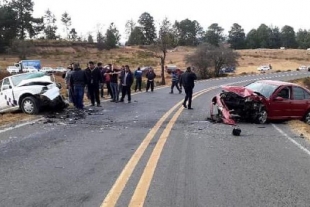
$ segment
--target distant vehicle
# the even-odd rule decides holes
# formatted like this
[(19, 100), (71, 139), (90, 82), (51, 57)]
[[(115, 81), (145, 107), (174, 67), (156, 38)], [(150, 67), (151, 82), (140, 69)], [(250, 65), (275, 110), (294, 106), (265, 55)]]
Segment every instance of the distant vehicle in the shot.
[(42, 67), (40, 71), (42, 72), (53, 73), (54, 71), (55, 70), (51, 67)]
[(55, 70), (53, 71), (58, 72), (67, 72), (68, 69), (63, 67), (57, 67), (53, 69)]
[(36, 67), (30, 66), (24, 66), (22, 70), (24, 72), (38, 72), (38, 69), (34, 68)]
[(259, 71), (266, 71), (271, 70), (271, 67), (268, 65), (263, 65), (259, 67), (256, 69)]
[(13, 66), (8, 66), (7, 69), (7, 71), (11, 74), (19, 73), (20, 71), (19, 67)]
[(227, 67), (225, 67), (221, 68), (221, 71), (219, 72), (224, 73), (231, 73), (235, 72), (235, 67), (231, 66)]
[(175, 71), (180, 71), (180, 69), (175, 65), (168, 65), (164, 67), (166, 68), (165, 69), (168, 74), (170, 74)]
[(285, 50), (287, 48), (283, 47), (280, 47), (281, 50)]
[(37, 72), (35, 73), (25, 73), (9, 76), (0, 81), (0, 113), (21, 109), (24, 113), (29, 114), (37, 114), (43, 106), (47, 106), (59, 109), (62, 109), (68, 106), (60, 94), (60, 85), (55, 83), (55, 80), (52, 79), (52, 76), (42, 72)]
[(14, 64), (15, 66), (20, 68), (21, 72), (23, 68), (26, 67), (31, 66), (37, 69), (38, 70), (42, 69), (41, 68), (41, 61), (39, 60), (23, 60), (19, 61), (20, 62)]
[(303, 65), (299, 67), (298, 66), (297, 70), (308, 70), (308, 67), (304, 65)]

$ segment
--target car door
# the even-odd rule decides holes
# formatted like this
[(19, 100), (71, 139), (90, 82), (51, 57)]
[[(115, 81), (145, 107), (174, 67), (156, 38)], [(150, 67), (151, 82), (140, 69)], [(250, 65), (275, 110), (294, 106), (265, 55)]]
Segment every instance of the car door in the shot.
[(281, 86), (273, 93), (270, 100), (269, 111), (269, 116), (274, 119), (285, 119), (290, 117), (291, 115), (291, 101), (292, 103), (291, 96), (291, 87), (289, 86)]
[(292, 113), (292, 118), (302, 118), (305, 114), (307, 112), (310, 101), (310, 96), (308, 92), (302, 88), (297, 86), (294, 86), (292, 87), (293, 91), (292, 97), (293, 95), (291, 107)]
[(12, 86), (9, 80), (9, 78), (4, 78), (1, 84), (0, 97), (0, 110), (3, 111), (8, 109), (14, 106), (13, 99), (13, 95)]

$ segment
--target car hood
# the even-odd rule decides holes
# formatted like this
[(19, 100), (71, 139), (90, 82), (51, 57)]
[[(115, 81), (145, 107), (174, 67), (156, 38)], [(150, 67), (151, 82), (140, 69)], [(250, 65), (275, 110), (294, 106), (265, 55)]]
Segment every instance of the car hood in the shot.
[(19, 87), (31, 84), (38, 85), (46, 85), (54, 83), (51, 80), (49, 76), (44, 76), (42, 77), (34, 78), (23, 80), (16, 86)]
[(246, 97), (254, 95), (254, 91), (250, 89), (240, 86), (222, 86), (222, 89), (225, 91), (234, 93), (242, 97)]

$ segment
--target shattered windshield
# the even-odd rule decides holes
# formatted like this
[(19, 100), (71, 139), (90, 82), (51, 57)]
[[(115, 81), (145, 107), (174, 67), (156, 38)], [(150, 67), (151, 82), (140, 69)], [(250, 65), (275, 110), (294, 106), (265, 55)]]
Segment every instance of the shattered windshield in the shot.
[(249, 89), (250, 89), (255, 92), (257, 92), (263, 95), (264, 97), (269, 98), (272, 94), (277, 88), (278, 86), (270, 84), (263, 83), (259, 82), (252, 82), (254, 83), (249, 83), (251, 84), (244, 86)]
[(38, 78), (42, 77), (46, 75), (46, 73), (42, 72), (38, 72), (34, 73), (26, 73), (15, 76), (14, 75), (11, 79), (13, 83), (14, 86), (18, 85), (22, 80), (32, 79), (34, 78)]

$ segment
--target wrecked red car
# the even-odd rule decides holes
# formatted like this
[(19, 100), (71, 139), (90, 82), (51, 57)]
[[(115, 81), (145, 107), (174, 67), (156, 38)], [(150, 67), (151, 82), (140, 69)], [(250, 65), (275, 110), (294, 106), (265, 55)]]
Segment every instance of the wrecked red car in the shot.
[(211, 119), (217, 122), (234, 125), (239, 121), (247, 121), (262, 124), (266, 123), (269, 120), (278, 120), (301, 119), (310, 125), (310, 91), (296, 84), (281, 81), (267, 80), (259, 80), (261, 81), (256, 81), (245, 86), (222, 86), (223, 91), (212, 99), (210, 111)]

